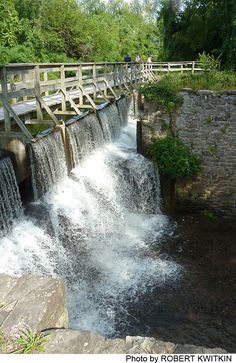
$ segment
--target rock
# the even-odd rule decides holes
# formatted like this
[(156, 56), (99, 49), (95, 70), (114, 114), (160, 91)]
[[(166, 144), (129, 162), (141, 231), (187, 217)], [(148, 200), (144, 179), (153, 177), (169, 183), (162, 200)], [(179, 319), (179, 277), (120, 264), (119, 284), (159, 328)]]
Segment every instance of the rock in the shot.
[(153, 338), (136, 336), (136, 337), (127, 336), (126, 339), (107, 339), (95, 333), (86, 331), (60, 330), (49, 332), (48, 342), (45, 346), (45, 353), (49, 354), (53, 353), (62, 354), (131, 354), (150, 354), (171, 353), (176, 349), (176, 345), (172, 343), (159, 341)]
[(102, 354), (100, 353), (120, 354), (125, 353), (125, 339), (107, 339), (95, 333), (87, 331), (60, 330), (56, 330), (51, 333), (49, 331), (48, 342), (44, 347), (45, 349), (45, 353), (49, 354), (53, 353), (60, 354)]
[(126, 338), (126, 346), (127, 350), (126, 353), (131, 354), (162, 354), (169, 353), (169, 354), (173, 353), (173, 352), (176, 347), (174, 343), (159, 341), (154, 338), (150, 337), (142, 337), (138, 336), (134, 337), (128, 336)]
[(190, 345), (186, 344), (182, 345), (179, 344), (174, 351), (175, 354), (223, 354), (227, 353), (226, 351), (220, 348), (209, 348), (198, 346)]
[(45, 278), (28, 275), (18, 278), (1, 275), (0, 280), (1, 295), (0, 300), (0, 328), (6, 335), (11, 336), (17, 335), (21, 329), (30, 328), (33, 332), (37, 332), (51, 328), (68, 328), (68, 314), (66, 308), (66, 297), (64, 284), (62, 281), (51, 278)]
[(220, 348), (208, 348), (189, 345), (177, 345), (173, 343), (160, 341), (152, 337), (128, 336), (124, 339), (108, 339), (100, 335), (93, 332), (72, 330), (68, 329), (68, 316), (66, 306), (65, 288), (63, 281), (57, 279), (33, 276), (11, 277), (4, 275), (0, 275), (0, 287), (1, 291), (0, 304), (0, 329), (8, 339), (13, 338), (18, 335), (20, 331), (29, 328), (34, 332), (43, 332), (48, 338), (48, 342), (44, 345), (45, 353), (68, 354), (147, 354), (198, 353), (203, 354), (207, 353), (222, 354), (227, 352)]

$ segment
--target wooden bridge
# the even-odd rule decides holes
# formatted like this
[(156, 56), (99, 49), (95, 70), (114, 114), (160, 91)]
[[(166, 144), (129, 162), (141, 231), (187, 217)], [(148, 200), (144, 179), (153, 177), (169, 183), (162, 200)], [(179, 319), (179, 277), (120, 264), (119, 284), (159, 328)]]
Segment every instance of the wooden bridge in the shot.
[(121, 94), (132, 93), (140, 84), (149, 79), (154, 80), (161, 74), (165, 72), (195, 72), (201, 70), (196, 62), (178, 62), (166, 63), (162, 62), (149, 64), (145, 63), (104, 63), (30, 64), (16, 64), (0, 65), (0, 149), (13, 153), (16, 160), (18, 181), (24, 180), (26, 174), (24, 165), (27, 158), (24, 145), (34, 140), (34, 128), (43, 129), (61, 124), (68, 119), (83, 112), (88, 109), (96, 110), (102, 103), (116, 100)]
[(146, 79), (155, 79), (155, 74), (166, 72), (184, 72), (189, 71), (193, 73), (199, 70), (195, 62), (176, 62), (174, 63), (157, 63), (147, 64), (143, 63), (139, 64), (135, 63), (114, 63), (50, 64), (11, 64), (4, 66), (0, 66), (1, 87), (0, 94), (0, 100), (2, 107), (0, 107), (0, 139), (8, 137), (17, 137), (29, 140), (34, 139), (28, 126), (34, 124), (49, 125), (58, 124), (61, 119), (81, 113), (85, 109), (91, 108), (95, 110), (100, 103), (116, 98), (122, 93), (130, 92)]

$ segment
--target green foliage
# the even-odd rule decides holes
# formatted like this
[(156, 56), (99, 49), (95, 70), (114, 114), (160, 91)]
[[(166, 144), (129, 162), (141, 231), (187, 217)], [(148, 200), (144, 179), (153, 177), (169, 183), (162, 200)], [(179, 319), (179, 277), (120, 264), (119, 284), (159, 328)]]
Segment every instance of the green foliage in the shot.
[(178, 94), (178, 90), (177, 85), (174, 80), (175, 79), (168, 76), (164, 76), (159, 82), (149, 82), (143, 85), (140, 89), (140, 93), (144, 95), (145, 98), (149, 101), (156, 101), (157, 103), (158, 109), (166, 113), (171, 114), (175, 112), (179, 106), (181, 106), (183, 102), (183, 97)]
[(236, 68), (236, 10), (236, 4), (235, 0), (186, 0), (182, 2), (181, 7), (177, 4), (181, 2), (170, 0), (162, 0), (162, 5), (159, 12), (158, 21), (158, 29), (159, 37), (162, 42), (161, 56), (162, 60), (172, 61), (183, 60), (189, 60), (196, 59), (199, 53), (205, 52), (212, 55), (217, 59), (221, 54), (221, 60), (224, 67)]
[[(170, 74), (163, 76), (161, 80), (157, 83), (150, 82), (145, 84), (140, 88), (140, 92), (144, 95), (146, 99), (150, 101), (154, 100), (158, 101), (159, 98), (164, 100), (161, 103), (165, 102), (165, 98), (167, 103), (173, 101), (175, 105), (173, 108), (174, 110), (178, 108), (182, 103), (181, 98), (175, 98), (179, 91), (184, 88), (190, 88), (194, 90), (207, 89), (211, 90), (236, 89), (236, 72), (227, 70), (222, 71), (214, 71), (203, 73), (194, 73), (196, 74), (186, 73), (182, 74), (178, 73), (174, 74)], [(166, 111), (167, 113), (168, 111), (167, 106)]]
[(216, 58), (212, 55), (208, 54), (207, 55), (205, 51), (201, 54), (199, 54), (198, 60), (200, 63), (200, 67), (204, 69), (205, 71), (209, 71), (214, 72), (218, 70), (219, 70), (220, 66), (220, 62), (219, 60), (220, 56)]
[(17, 12), (14, 6), (14, 1), (12, 0), (0, 0), (0, 45), (5, 46), (9, 46), (9, 47), (13, 46), (17, 44), (17, 35), (20, 33), (21, 29), (21, 23), (18, 16)]
[(147, 152), (148, 156), (156, 163), (160, 171), (161, 172), (172, 179), (179, 178), (184, 178), (191, 177), (197, 174), (200, 170), (200, 161), (198, 157), (194, 155), (188, 147), (182, 144), (182, 143), (179, 139), (172, 137), (167, 137), (163, 138), (158, 138), (148, 147)]
[(49, 0), (0, 0), (0, 63), (17, 62), (41, 62), (99, 61), (121, 61), (128, 52), (134, 60), (139, 53), (145, 61), (151, 53), (156, 58), (158, 54), (156, 22), (152, 14), (153, 8), (148, 8), (149, 1), (144, 3), (133, 0), (129, 3), (119, 0), (108, 0), (106, 4), (102, 1), (88, 0)]
[(14, 353), (30, 354), (36, 352), (44, 352), (44, 349), (43, 345), (49, 340), (41, 334), (35, 334), (29, 329), (25, 331), (21, 331), (20, 336), (15, 342), (18, 347), (16, 352)]

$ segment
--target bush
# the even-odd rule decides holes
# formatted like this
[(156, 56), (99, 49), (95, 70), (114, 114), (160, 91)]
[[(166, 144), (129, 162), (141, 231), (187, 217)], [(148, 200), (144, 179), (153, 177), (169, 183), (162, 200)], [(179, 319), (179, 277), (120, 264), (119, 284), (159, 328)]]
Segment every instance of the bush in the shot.
[(168, 76), (164, 76), (158, 83), (154, 82), (149, 82), (143, 85), (140, 89), (140, 93), (144, 95), (145, 98), (149, 101), (156, 101), (159, 109), (160, 110), (169, 114), (173, 114), (177, 109), (183, 102), (183, 97), (178, 94), (178, 90), (177, 83), (175, 83), (174, 78)]
[(178, 139), (174, 137), (157, 138), (147, 149), (147, 153), (150, 158), (157, 164), (159, 170), (165, 175), (172, 179), (179, 178), (184, 178), (191, 177), (197, 174), (200, 170), (200, 160), (197, 156), (192, 153), (190, 149), (186, 146)]
[(216, 58), (212, 55), (205, 53), (207, 52), (202, 52), (204, 53), (199, 54), (198, 60), (196, 61), (200, 62), (200, 66), (206, 71), (215, 71), (219, 70), (220, 66), (220, 59), (219, 61), (220, 56)]

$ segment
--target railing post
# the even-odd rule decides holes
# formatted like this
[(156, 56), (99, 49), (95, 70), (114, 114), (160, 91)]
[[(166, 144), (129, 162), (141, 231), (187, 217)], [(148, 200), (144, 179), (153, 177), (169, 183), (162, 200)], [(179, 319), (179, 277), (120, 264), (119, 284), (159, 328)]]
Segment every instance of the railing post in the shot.
[(194, 74), (195, 66), (195, 61), (193, 61), (192, 64), (192, 74)]
[[(1, 79), (1, 83), (2, 93), (3, 96), (6, 100), (8, 103), (8, 93), (7, 82), (6, 69), (4, 65), (0, 70)], [(5, 132), (11, 132), (11, 125), (10, 116), (9, 112), (3, 104), (4, 115), (5, 127)]]
[[(48, 80), (48, 74), (45, 70), (43, 74), (44, 80), (44, 82), (47, 82)], [(49, 92), (47, 91), (45, 91), (45, 96), (48, 96), (49, 94)]]
[[(107, 68), (106, 70), (107, 66), (105, 62), (104, 65), (104, 78), (108, 81), (110, 80), (107, 80)], [(107, 85), (105, 82), (104, 87), (104, 94), (106, 98), (107, 96)]]
[[(22, 80), (26, 85), (27, 81), (27, 78), (25, 73), (23, 73), (22, 76)], [(27, 96), (23, 96), (23, 101), (27, 101)]]
[(113, 77), (113, 87), (115, 88), (117, 86), (116, 77), (116, 67), (115, 63), (112, 67)]
[(34, 68), (34, 84), (36, 99), (36, 108), (37, 118), (39, 122), (43, 121), (43, 115), (41, 105), (38, 99), (36, 98), (41, 98), (40, 81), (40, 70), (39, 65), (36, 65)]
[(64, 92), (66, 91), (65, 82), (65, 68), (64, 64), (62, 65), (61, 65), (60, 69), (60, 73), (61, 89), (63, 92), (61, 94), (61, 103), (62, 111), (65, 112), (66, 110), (66, 101), (65, 94)]
[(171, 69), (169, 62), (168, 64), (168, 74), (170, 71), (170, 67)]
[[(10, 74), (9, 78), (10, 80), (10, 88), (11, 92), (14, 92), (15, 88), (14, 81), (14, 74)], [(17, 99), (16, 98), (12, 98), (12, 102), (13, 104), (17, 103)], [(23, 99), (24, 101), (24, 98)]]
[[(83, 66), (79, 65), (77, 71), (77, 76), (79, 84), (82, 85), (82, 67)], [(79, 101), (80, 105), (83, 105), (83, 94), (81, 90), (80, 89), (80, 94)]]
[(135, 70), (134, 71), (133, 67), (137, 66), (133, 64), (130, 64), (130, 68), (131, 66), (130, 71), (130, 76), (131, 86), (133, 83), (133, 74)]
[[(93, 64), (92, 71), (93, 82), (96, 84), (96, 64)], [(94, 90), (93, 95), (94, 100), (96, 100), (97, 97), (96, 86), (94, 86)]]

